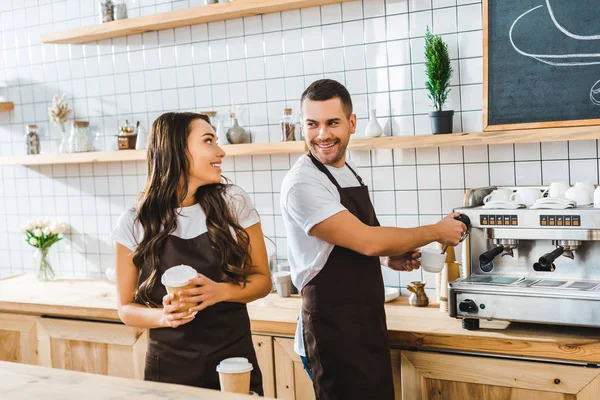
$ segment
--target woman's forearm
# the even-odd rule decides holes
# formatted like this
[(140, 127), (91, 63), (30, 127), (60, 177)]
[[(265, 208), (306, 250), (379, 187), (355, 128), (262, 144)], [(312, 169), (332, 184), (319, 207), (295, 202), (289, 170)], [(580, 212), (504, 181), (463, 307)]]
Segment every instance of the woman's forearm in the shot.
[(233, 284), (234, 283), (222, 283), (226, 297), (225, 301), (230, 302), (248, 303), (264, 297), (270, 293), (272, 288), (272, 285), (270, 276), (259, 274), (253, 274), (248, 277), (248, 280), (245, 286)]
[(151, 308), (138, 304), (134, 304), (132, 303), (119, 307), (119, 316), (121, 320), (125, 325), (139, 328), (152, 329), (156, 328), (167, 327), (166, 321), (164, 319), (163, 308)]

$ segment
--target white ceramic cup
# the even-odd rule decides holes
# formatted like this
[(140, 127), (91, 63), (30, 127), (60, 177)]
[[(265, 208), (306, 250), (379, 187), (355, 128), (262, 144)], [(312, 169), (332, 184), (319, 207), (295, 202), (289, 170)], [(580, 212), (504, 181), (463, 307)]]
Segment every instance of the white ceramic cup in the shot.
[(446, 254), (437, 249), (428, 248), (421, 251), (421, 265), (423, 269), (428, 272), (435, 273), (440, 272), (443, 268), (445, 264)]
[(580, 188), (586, 189), (590, 194), (593, 194), (595, 190), (595, 186), (591, 182), (587, 181), (583, 182), (578, 182), (573, 186)]
[(542, 196), (542, 192), (536, 188), (523, 187), (516, 190), (517, 191), (510, 196), (510, 200), (522, 204), (529, 206), (533, 205), (537, 199), (538, 199)]
[(544, 190), (544, 196), (547, 192), (549, 198), (559, 198), (564, 197), (564, 194), (570, 187), (569, 183), (564, 181), (559, 181), (561, 182), (552, 182), (546, 190), (545, 192)]
[(593, 199), (595, 209), (596, 208), (600, 208), (600, 187), (598, 187), (594, 192)]
[(513, 193), (512, 190), (504, 188), (500, 188), (495, 190), (491, 193), (486, 196), (485, 196), (483, 200), (484, 204), (489, 202), (492, 201), (509, 201), (510, 197)]
[(568, 189), (565, 193), (565, 197), (576, 202), (577, 206), (588, 205), (592, 203), (593, 197), (593, 193), (589, 192), (587, 188), (579, 186), (575, 186)]

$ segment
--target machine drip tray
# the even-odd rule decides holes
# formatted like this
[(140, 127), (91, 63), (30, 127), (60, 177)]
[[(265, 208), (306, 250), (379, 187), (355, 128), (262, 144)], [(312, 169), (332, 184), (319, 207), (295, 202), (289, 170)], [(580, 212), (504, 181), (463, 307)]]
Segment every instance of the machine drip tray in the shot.
[(576, 281), (567, 286), (566, 288), (573, 289), (585, 290), (589, 290), (595, 287), (600, 283), (596, 281)]
[(510, 285), (517, 281), (521, 279), (521, 277), (508, 277), (498, 276), (490, 281), (489, 283), (491, 284), (498, 285)]
[(472, 275), (468, 277), (462, 282), (469, 283), (488, 283), (494, 278), (493, 276), (477, 275)]
[(563, 285), (568, 282), (565, 280), (556, 280), (544, 279), (532, 285), (532, 287), (559, 287)]

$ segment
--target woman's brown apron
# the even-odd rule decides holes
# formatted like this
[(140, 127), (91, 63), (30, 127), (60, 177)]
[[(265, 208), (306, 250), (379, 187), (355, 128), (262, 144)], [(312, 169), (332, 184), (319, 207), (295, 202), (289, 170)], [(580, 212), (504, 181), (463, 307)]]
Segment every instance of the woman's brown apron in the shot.
[[(394, 391), (384, 303), (384, 287), (379, 258), (375, 256), (366, 256), (346, 248), (335, 246), (322, 270), (302, 290), (303, 307), (302, 315), (304, 342), (317, 400), (339, 400), (366, 399), (389, 400), (394, 399)], [(372, 226), (379, 226), (366, 186), (358, 175), (349, 167), (360, 183), (357, 187), (342, 188), (325, 166), (309, 154), (313, 162), (338, 189), (342, 205), (365, 224)]]
[[(221, 302), (200, 311), (192, 322), (175, 328), (159, 328), (150, 330), (150, 340), (146, 357), (145, 380), (173, 383), (219, 390), (220, 386), (216, 366), (224, 359), (232, 357), (246, 357), (254, 367), (251, 376), (251, 390), (262, 395), (262, 376), (257, 361), (251, 336), (249, 315), (245, 304), (228, 302)], [(211, 245), (208, 232), (192, 239), (183, 239), (173, 235), (169, 235), (161, 255), (157, 281), (150, 294), (151, 300), (162, 305), (162, 299), (167, 290), (160, 282), (161, 274), (170, 267), (182, 264), (189, 265), (213, 281), (222, 282), (221, 261), (220, 253)], [(140, 278), (140, 283), (147, 278), (149, 272), (144, 269)]]

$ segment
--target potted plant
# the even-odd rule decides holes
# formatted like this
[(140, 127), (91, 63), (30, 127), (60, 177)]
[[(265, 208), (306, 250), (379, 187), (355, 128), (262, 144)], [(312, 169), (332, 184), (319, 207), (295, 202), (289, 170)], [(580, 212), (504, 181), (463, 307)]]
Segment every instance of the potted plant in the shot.
[(426, 87), (429, 92), (428, 97), (432, 100), (435, 111), (429, 112), (432, 130), (433, 134), (453, 133), (453, 122), (454, 110), (443, 110), (450, 88), (450, 83), (453, 70), (451, 64), (447, 45), (439, 35), (433, 35), (427, 27), (425, 42), (426, 73), (427, 75)]

